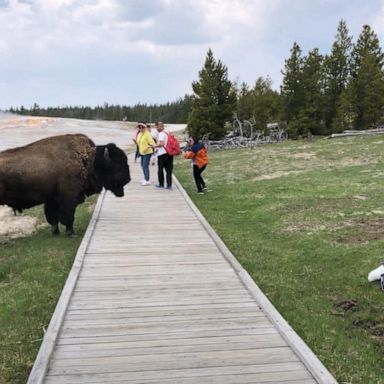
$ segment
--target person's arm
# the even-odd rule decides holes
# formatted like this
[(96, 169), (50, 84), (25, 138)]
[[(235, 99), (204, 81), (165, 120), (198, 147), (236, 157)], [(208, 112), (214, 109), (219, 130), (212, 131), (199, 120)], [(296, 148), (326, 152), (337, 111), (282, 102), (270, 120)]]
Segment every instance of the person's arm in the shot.
[(137, 144), (137, 138), (139, 133), (136, 129), (133, 134), (133, 138), (132, 139), (135, 144)]
[(195, 159), (193, 158), (197, 155), (194, 152), (190, 151), (186, 151), (184, 154), (184, 158), (187, 159)]
[(149, 146), (153, 148), (155, 146), (155, 142), (151, 134), (148, 132), (148, 142)]
[(147, 151), (150, 149), (154, 150), (155, 146), (155, 143), (150, 133), (148, 131), (146, 134), (146, 141), (147, 145), (146, 150)]

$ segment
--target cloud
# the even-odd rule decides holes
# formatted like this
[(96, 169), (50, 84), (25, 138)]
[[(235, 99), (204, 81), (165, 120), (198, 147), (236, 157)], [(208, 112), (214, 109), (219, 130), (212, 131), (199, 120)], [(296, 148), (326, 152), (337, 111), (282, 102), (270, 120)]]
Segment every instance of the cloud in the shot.
[[(50, 0), (22, 1), (10, 0), (4, 10), (0, 12), (0, 30), (5, 37), (9, 49), (13, 47), (37, 51), (54, 49), (58, 47), (67, 49), (93, 45), (110, 51), (123, 49), (130, 51), (141, 49), (145, 52), (153, 52), (153, 46), (159, 46), (161, 52), (164, 46), (204, 44), (210, 44), (228, 39), (235, 29), (239, 31), (261, 29), (264, 9), (269, 8), (261, 1), (234, 1), (226, 0), (220, 1), (187, 0), (183, 1), (167, 0), (142, 1), (90, 0)], [(14, 33), (15, 28), (9, 28), (9, 20), (16, 22), (17, 34)]]
[(345, 19), (352, 35), (357, 36), (363, 24), (369, 23), (382, 39), (384, 31), (384, 0), (371, 0), (363, 3), (359, 0), (314, 0), (310, 2), (306, 0), (128, 0), (0, 0), (0, 71), (2, 78), (0, 85), (0, 101), (6, 105), (31, 104), (36, 101), (42, 104), (55, 104), (79, 102), (83, 104), (108, 101), (123, 103), (170, 101), (191, 91), (191, 82), (197, 79), (208, 48), (212, 48), (214, 55), (228, 67), (231, 79), (239, 78), (252, 85), (259, 76), (271, 76), (277, 89), (281, 80), (281, 71), (294, 41), (298, 41), (304, 53), (317, 46), (323, 54), (328, 52), (334, 39), (338, 22), (341, 18)]
[(375, 32), (383, 37), (384, 33), (384, 1), (382, 1), (382, 3), (378, 11), (372, 21), (372, 27)]

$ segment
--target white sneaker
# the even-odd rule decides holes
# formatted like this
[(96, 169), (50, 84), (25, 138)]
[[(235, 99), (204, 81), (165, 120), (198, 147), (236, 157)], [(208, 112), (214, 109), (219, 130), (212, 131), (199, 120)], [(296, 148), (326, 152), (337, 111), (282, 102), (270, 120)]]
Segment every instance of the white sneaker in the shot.
[(143, 186), (147, 186), (151, 185), (151, 182), (149, 181), (145, 181), (145, 180), (140, 184)]
[(381, 264), (380, 266), (373, 270), (368, 274), (368, 281), (371, 282), (376, 280), (380, 280), (382, 274), (384, 274), (384, 264)]

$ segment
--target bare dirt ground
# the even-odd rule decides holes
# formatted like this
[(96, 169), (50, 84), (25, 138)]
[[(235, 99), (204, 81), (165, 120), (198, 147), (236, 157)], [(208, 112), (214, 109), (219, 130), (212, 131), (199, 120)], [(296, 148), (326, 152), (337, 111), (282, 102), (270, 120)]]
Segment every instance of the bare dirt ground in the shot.
[[(81, 120), (75, 119), (20, 116), (8, 114), (4, 114), (0, 112), (0, 151), (15, 147), (22, 146), (43, 138), (60, 134), (77, 133), (81, 133), (85, 134), (93, 140), (97, 145), (106, 144), (112, 142), (125, 150), (132, 148), (132, 137), (136, 123), (132, 122)], [(27, 236), (34, 232), (37, 228), (38, 224), (36, 219), (28, 216), (27, 212), (20, 215), (15, 216), (12, 210), (4, 206), (0, 206), (0, 243), (12, 239), (23, 236)], [(186, 126), (185, 124), (165, 124), (166, 129), (173, 132), (182, 132)]]
[(26, 215), (21, 215), (15, 216), (12, 210), (8, 207), (4, 206), (0, 206), (0, 244), (16, 238), (21, 237), (27, 236), (35, 232), (38, 227), (38, 222), (36, 218)]

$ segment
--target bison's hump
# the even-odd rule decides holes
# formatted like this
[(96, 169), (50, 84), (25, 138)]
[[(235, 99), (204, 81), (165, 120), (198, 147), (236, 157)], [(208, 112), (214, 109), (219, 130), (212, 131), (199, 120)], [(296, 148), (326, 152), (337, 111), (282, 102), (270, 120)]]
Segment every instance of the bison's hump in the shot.
[(13, 173), (17, 173), (21, 175), (36, 173), (51, 175), (54, 173), (63, 176), (63, 172), (79, 175), (82, 179), (86, 179), (92, 170), (96, 147), (92, 140), (85, 135), (81, 134), (67, 134), (65, 135), (54, 136), (39, 140), (28, 145), (0, 152), (0, 163), (3, 163), (3, 170), (9, 174)]
[(82, 148), (95, 147), (94, 142), (87, 136), (83, 134), (67, 134), (63, 135), (60, 135), (44, 138), (21, 147), (12, 148), (4, 151), (0, 153), (5, 155), (10, 154), (16, 153), (20, 151), (24, 151), (28, 152), (32, 151), (38, 152), (42, 150), (42, 148), (46, 148), (46, 150), (51, 150), (55, 149), (59, 152), (68, 148), (75, 149), (84, 150)]

